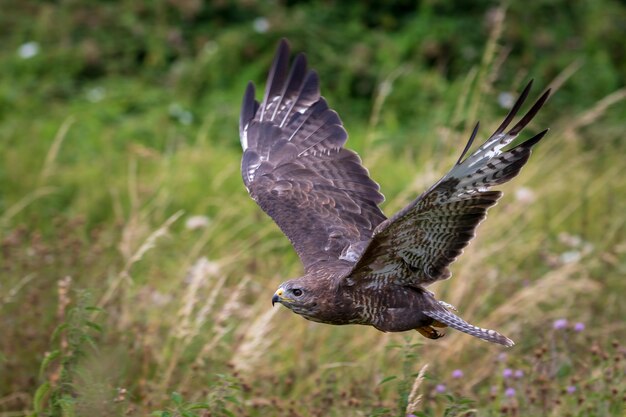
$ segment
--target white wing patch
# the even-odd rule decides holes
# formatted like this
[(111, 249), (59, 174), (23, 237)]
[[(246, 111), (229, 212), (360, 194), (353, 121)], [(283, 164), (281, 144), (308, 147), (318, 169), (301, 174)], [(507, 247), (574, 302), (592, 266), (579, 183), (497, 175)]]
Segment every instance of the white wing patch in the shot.
[(361, 254), (361, 251), (356, 251), (353, 247), (353, 245), (350, 245), (343, 251), (339, 258), (340, 259), (352, 262), (356, 262)]
[(243, 151), (245, 151), (248, 147), (248, 137), (247, 135), (248, 131), (249, 123), (247, 123), (242, 131), (241, 140), (240, 140)]

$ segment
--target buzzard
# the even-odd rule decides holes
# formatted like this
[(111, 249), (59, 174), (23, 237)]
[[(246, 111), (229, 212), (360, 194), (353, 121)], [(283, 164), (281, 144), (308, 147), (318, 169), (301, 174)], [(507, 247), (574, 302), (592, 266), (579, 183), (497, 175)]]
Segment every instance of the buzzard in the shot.
[(416, 199), (388, 219), (378, 207), (384, 198), (356, 153), (343, 147), (348, 136), (338, 115), (320, 94), (319, 79), (316, 71), (308, 70), (305, 55), (298, 54), (290, 67), (288, 42), (281, 40), (271, 67), (262, 103), (256, 102), (254, 85), (250, 82), (244, 94), (239, 125), (243, 153), (241, 169), (244, 183), (250, 195), (278, 225), (291, 242), (304, 266), (304, 275), (281, 284), (273, 296), (272, 303), (280, 303), (308, 320), (335, 325), (354, 324), (370, 325), (383, 332), (399, 332), (413, 329), (434, 340), (442, 335), (436, 328), (451, 327), (486, 341), (512, 347), (513, 341), (495, 331), (478, 327), (468, 323), (453, 313), (454, 307), (436, 299), (426, 286), (451, 276), (448, 268), (474, 236), (476, 227), (486, 216), (487, 209), (495, 204), (502, 194), (490, 189), (515, 177), (547, 130), (507, 150), (503, 149), (512, 142), (537, 113), (549, 96), (549, 89), (513, 127), (508, 128), (529, 93), (531, 80), (502, 123), (483, 145), (464, 159), (478, 132), (477, 124), (459, 159), (449, 172)]

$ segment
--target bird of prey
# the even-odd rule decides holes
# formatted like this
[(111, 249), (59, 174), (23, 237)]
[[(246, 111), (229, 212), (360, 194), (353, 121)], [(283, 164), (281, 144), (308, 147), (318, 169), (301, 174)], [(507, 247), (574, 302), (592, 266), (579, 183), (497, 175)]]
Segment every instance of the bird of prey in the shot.
[(306, 57), (300, 53), (289, 66), (290, 49), (286, 40), (281, 40), (269, 74), (262, 103), (256, 102), (254, 85), (250, 81), (244, 94), (239, 125), (243, 154), (241, 167), (243, 180), (249, 194), (278, 225), (291, 242), (304, 266), (304, 275), (281, 284), (271, 300), (310, 320), (335, 325), (353, 324), (370, 325), (383, 332), (399, 332), (415, 329), (428, 338), (435, 339), (443, 336), (436, 328), (450, 327), (487, 341), (511, 347), (514, 342), (497, 332), (472, 325), (453, 313), (454, 307), (436, 299), (426, 286), (450, 277), (449, 265), (459, 256), (475, 234), (475, 229), (502, 194), (490, 189), (515, 177), (547, 130), (509, 149), (505, 149), (533, 118), (548, 98), (549, 89), (513, 127), (509, 127), (529, 93), (532, 81), (525, 88), (500, 126), (479, 148), (465, 158), (478, 132), (478, 123), (458, 160), (449, 172), (417, 198), (390, 218), (386, 218), (378, 205), (385, 199), (356, 153), (343, 147), (348, 136), (338, 115), (320, 94), (318, 73), (307, 69)]

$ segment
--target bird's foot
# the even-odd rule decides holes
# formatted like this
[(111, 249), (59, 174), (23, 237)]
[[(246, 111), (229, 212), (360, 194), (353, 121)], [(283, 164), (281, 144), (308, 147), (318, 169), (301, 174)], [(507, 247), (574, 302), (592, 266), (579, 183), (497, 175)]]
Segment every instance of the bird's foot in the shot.
[(455, 306), (450, 304), (443, 301), (438, 301), (439, 304), (448, 309), (453, 311), (458, 312), (458, 310)]
[(425, 337), (431, 339), (438, 339), (444, 336), (445, 334), (439, 332), (431, 326), (424, 326), (422, 327), (414, 329), (416, 330)]
[(439, 328), (443, 328), (448, 327), (447, 325), (443, 323), (436, 320), (432, 320), (434, 321), (431, 324), (431, 326)]

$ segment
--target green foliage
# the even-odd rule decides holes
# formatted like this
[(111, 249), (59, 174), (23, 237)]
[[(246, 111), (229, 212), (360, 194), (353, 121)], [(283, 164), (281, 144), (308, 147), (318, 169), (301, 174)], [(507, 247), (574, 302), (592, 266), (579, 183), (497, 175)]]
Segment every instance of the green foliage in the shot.
[(470, 416), (476, 413), (476, 409), (472, 408), (473, 401), (469, 399), (461, 397), (456, 397), (452, 395), (445, 395), (447, 402), (443, 414), (444, 417), (453, 417)]
[(237, 416), (239, 412), (230, 410), (234, 407), (240, 408), (242, 404), (240, 399), (241, 395), (241, 387), (239, 381), (230, 375), (216, 374), (214, 379), (211, 383), (209, 394), (204, 402), (189, 402), (185, 401), (180, 393), (173, 391), (170, 398), (173, 405), (166, 410), (153, 411), (152, 415), (159, 417), (200, 417), (208, 415), (213, 415), (233, 417)]
[[(58, 415), (261, 416), (400, 416), (407, 411), (418, 369), (430, 365), (417, 389), (415, 416), (573, 415), (577, 417), (622, 415), (624, 393), (624, 348), (618, 341), (626, 340), (623, 295), (626, 291), (626, 178), (623, 173), (626, 65), (626, 6), (617, 0), (549, 1), (446, 1), (347, 2), (319, 0), (278, 2), (173, 0), (144, 2), (87, 0), (55, 2), (10, 2), (0, 15), (0, 263), (0, 415)], [(306, 51), (310, 65), (320, 73), (322, 93), (341, 116), (350, 134), (349, 147), (358, 151), (387, 198), (383, 208), (388, 216), (409, 202), (451, 167), (476, 120), (481, 120), (480, 140), (496, 127), (508, 109), (500, 102), (534, 77), (535, 93), (551, 83), (559, 87), (529, 130), (553, 128), (480, 229), (476, 240), (453, 267), (454, 278), (433, 287), (438, 297), (457, 306), (465, 317), (481, 326), (497, 328), (518, 343), (501, 361), (501, 349), (449, 330), (444, 339), (414, 345), (419, 335), (384, 334), (358, 326), (331, 327), (313, 324), (280, 309), (269, 310), (269, 300), (278, 283), (301, 272), (297, 258), (279, 229), (252, 203), (240, 181), (237, 119), (244, 85), (252, 79), (261, 90), (278, 38), (287, 37), (296, 51)], [(552, 329), (557, 317), (587, 324), (583, 332)], [(74, 280), (61, 297), (59, 283), (68, 275)], [(503, 377), (506, 368), (521, 372), (522, 377)], [(449, 377), (456, 368), (464, 370), (464, 378)]]
[(76, 298), (75, 305), (66, 309), (62, 307), (70, 303), (68, 291), (69, 280), (65, 280), (59, 286), (60, 305), (62, 306), (60, 312), (64, 321), (54, 330), (51, 339), (51, 346), (53, 350), (46, 353), (40, 367), (40, 374), (39, 378), (44, 380), (35, 392), (33, 400), (33, 416), (75, 416), (76, 389), (80, 362), (89, 353), (97, 350), (95, 337), (102, 332), (102, 327), (89, 318), (92, 312), (101, 310), (89, 305), (90, 296), (87, 292), (81, 291), (75, 294)]
[[(171, 395), (171, 401), (174, 405), (171, 409), (164, 411), (161, 410), (153, 412), (152, 415), (158, 417), (194, 417), (201, 416), (204, 414), (198, 414), (199, 411), (211, 409), (209, 403), (186, 403), (183, 399), (180, 393), (174, 392)], [(225, 415), (231, 416), (233, 414), (228, 411)]]

